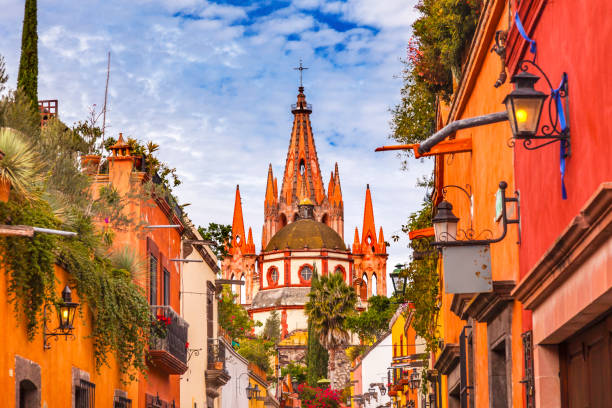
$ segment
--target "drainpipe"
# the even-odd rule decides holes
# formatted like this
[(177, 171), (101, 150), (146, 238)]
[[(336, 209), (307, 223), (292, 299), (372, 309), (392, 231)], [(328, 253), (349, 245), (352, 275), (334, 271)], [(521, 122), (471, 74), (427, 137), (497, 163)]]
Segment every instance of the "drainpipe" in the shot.
[(436, 145), (458, 130), (496, 123), (508, 120), (507, 111), (503, 111), (501, 112), (493, 113), (470, 118), (462, 119), (454, 121), (444, 127), (420, 144), (418, 150), (419, 154), (424, 154), (428, 152)]

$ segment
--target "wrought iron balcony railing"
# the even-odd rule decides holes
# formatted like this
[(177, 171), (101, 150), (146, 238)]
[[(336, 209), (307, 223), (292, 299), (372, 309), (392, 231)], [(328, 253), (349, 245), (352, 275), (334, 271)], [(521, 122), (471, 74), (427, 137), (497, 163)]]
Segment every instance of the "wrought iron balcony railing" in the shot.
[(218, 339), (208, 339), (207, 351), (208, 355), (208, 370), (225, 370), (225, 359), (226, 361), (225, 352), (225, 347), (222, 341)]
[[(151, 336), (150, 347), (150, 351), (154, 358), (158, 357), (159, 360), (164, 360), (162, 365), (173, 365), (176, 371), (186, 370), (187, 356), (188, 328), (188, 323), (175, 312), (170, 306), (164, 305), (153, 305), (149, 307), (154, 318), (165, 328), (166, 333), (165, 337), (161, 337), (154, 335)], [(168, 353), (179, 362), (171, 361), (159, 351)]]

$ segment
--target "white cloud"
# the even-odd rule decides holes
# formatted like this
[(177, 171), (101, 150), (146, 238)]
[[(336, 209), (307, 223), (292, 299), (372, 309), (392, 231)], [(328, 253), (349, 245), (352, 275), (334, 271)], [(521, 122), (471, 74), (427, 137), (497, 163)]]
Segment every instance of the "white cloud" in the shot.
[[(161, 145), (160, 158), (176, 169), (185, 181), (177, 190), (180, 202), (189, 202), (188, 213), (197, 226), (212, 222), (231, 223), (235, 185), (241, 185), (246, 225), (252, 226), (257, 245), (260, 241), (267, 167), (271, 162), (276, 176), (281, 180), (292, 123), (289, 105), (295, 102), (298, 75), (293, 70), (301, 57), (310, 69), (303, 74), (308, 101), (314, 105), (312, 123), (325, 184), (336, 160), (339, 164), (345, 203), (345, 241), (352, 243), (355, 225), (361, 229), (366, 182), (371, 184), (376, 223), (383, 226), (387, 240), (399, 230), (410, 212), (418, 208), (425, 192), (415, 188), (416, 178), (431, 170), (431, 162), (412, 162), (409, 172), (403, 172), (394, 154), (372, 152), (378, 145), (389, 144), (389, 108), (398, 101), (401, 82), (393, 77), (400, 72), (414, 6), (403, 1), (368, 2), (361, 0), (334, 3), (321, 0), (296, 0), (291, 6), (262, 17), (248, 19), (253, 7), (223, 6), (200, 0), (143, 0), (132, 2), (100, 1), (77, 8), (68, 0), (57, 0), (54, 8), (39, 8), (40, 98), (59, 98), (61, 116), (68, 124), (84, 118), (90, 105), (103, 103), (107, 51), (112, 51), (108, 123), (110, 135), (120, 132), (145, 140), (154, 140)], [(5, 55), (13, 87), (16, 76), (19, 54), (23, 5), (13, 0), (8, 6), (10, 14), (0, 16), (0, 54)], [(406, 239), (390, 248), (389, 266), (407, 259)], [(318, 20), (313, 10), (326, 13), (325, 18), (341, 18), (336, 24)], [(191, 13), (198, 18), (172, 18), (176, 12)], [(377, 32), (360, 25), (377, 26)]]

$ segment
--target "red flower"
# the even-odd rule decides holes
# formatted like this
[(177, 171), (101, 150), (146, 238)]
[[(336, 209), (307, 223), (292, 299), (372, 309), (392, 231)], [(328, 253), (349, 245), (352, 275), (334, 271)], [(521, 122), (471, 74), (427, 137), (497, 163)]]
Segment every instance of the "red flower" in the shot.
[(189, 342), (186, 342), (185, 344), (185, 348), (188, 349), (189, 347)]

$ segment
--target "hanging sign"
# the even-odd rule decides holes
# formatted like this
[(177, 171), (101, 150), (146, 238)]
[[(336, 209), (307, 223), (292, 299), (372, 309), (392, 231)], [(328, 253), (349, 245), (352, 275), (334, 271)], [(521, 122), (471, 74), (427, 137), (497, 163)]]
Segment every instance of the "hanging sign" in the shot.
[(468, 246), (443, 247), (444, 284), (446, 293), (475, 293), (492, 292), (491, 258), (490, 257), (490, 245), (472, 245)]

